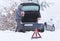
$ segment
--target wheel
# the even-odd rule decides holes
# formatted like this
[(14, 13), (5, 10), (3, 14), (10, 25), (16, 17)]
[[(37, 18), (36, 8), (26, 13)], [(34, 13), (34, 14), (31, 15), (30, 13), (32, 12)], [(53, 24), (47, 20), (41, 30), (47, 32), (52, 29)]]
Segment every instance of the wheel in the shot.
[(21, 32), (25, 33), (25, 30), (21, 29), (23, 30), (18, 31)]
[(40, 32), (44, 32), (44, 25), (43, 25), (41, 30), (38, 31)]
[(44, 28), (40, 31), (43, 32), (44, 32)]

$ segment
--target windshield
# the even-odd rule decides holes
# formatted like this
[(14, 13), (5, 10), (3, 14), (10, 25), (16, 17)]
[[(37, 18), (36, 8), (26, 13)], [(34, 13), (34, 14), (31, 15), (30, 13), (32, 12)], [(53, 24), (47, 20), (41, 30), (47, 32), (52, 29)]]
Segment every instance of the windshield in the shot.
[(38, 11), (39, 7), (34, 5), (30, 6), (23, 6), (22, 10), (23, 9), (25, 11)]

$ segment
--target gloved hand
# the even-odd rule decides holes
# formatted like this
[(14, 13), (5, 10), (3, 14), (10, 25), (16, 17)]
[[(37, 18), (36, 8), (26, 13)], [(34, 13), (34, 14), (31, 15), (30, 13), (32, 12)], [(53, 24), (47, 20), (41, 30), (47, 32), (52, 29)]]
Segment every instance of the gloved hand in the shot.
[(24, 18), (25, 15), (25, 12), (23, 11), (22, 10), (21, 14)]

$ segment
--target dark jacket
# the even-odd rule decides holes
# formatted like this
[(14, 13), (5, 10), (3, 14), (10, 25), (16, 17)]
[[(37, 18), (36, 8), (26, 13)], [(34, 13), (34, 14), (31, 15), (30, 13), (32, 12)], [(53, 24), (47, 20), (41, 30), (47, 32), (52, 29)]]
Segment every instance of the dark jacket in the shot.
[(23, 10), (22, 9), (22, 5), (20, 5), (19, 5), (17, 10), (16, 8), (16, 18), (14, 19), (21, 19), (22, 16), (21, 13)]

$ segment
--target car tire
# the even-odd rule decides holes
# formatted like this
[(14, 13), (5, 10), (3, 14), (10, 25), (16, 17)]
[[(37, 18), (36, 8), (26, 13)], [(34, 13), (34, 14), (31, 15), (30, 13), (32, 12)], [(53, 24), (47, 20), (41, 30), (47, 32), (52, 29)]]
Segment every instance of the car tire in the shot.
[(44, 32), (44, 25), (43, 25), (41, 30), (38, 31), (40, 32)]

